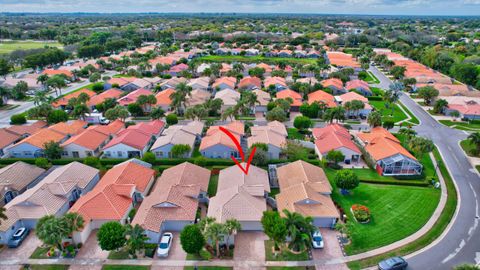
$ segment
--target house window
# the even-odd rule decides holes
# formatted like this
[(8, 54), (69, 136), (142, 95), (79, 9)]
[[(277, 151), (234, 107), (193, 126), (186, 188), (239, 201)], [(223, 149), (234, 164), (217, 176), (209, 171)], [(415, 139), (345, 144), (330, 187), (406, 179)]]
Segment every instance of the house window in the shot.
[(117, 151), (117, 155), (118, 157), (122, 157), (123, 156), (123, 152), (121, 151)]
[(157, 156), (159, 157), (163, 157), (163, 152), (162, 151), (158, 151), (157, 153), (156, 151)]
[(62, 151), (62, 156), (68, 156), (68, 152), (66, 151)]
[(110, 157), (111, 155), (110, 151), (106, 151), (105, 154), (105, 156)]
[(79, 152), (77, 151), (73, 151), (72, 154), (73, 158), (79, 158)]
[(92, 156), (92, 151), (85, 151), (86, 156)]
[(25, 155), (29, 156), (32, 155), (32, 152), (30, 151), (25, 151), (23, 152), (24, 154)]

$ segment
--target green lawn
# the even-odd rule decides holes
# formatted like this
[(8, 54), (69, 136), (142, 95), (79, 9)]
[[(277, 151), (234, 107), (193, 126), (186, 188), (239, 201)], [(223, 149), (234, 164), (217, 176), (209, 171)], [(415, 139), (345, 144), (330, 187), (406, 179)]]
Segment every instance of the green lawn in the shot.
[(102, 270), (146, 270), (150, 269), (150, 266), (134, 265), (103, 265)]
[(404, 109), (410, 117), (411, 118), (408, 122), (416, 125), (420, 124), (419, 120), (416, 117), (407, 107), (400, 103), (398, 105)]
[(393, 104), (393, 115), (392, 112), (392, 108), (386, 108), (385, 106), (385, 102), (383, 101), (378, 101), (370, 100), (369, 103), (371, 105), (379, 112), (382, 114), (382, 121), (392, 120), (396, 123), (397, 122), (402, 121), (408, 118), (406, 114), (399, 108), (397, 104)]
[(269, 240), (265, 240), (265, 247), (266, 261), (304, 261), (309, 260), (309, 256), (307, 252), (303, 252), (299, 254), (295, 254), (288, 251), (288, 250), (284, 251), (276, 256), (275, 257), (272, 251), (273, 245), (273, 241)]
[(108, 254), (108, 259), (119, 260), (126, 259), (130, 259), (128, 251), (124, 249), (121, 250), (117, 251), (110, 251), (109, 256)]
[(295, 139), (302, 140), (306, 137), (297, 130), (299, 129), (293, 128), (287, 128), (288, 135), (288, 139)]
[(470, 143), (470, 140), (468, 139), (464, 140), (463, 139), (460, 143), (460, 145), (462, 148), (467, 154), (467, 155), (472, 156), (472, 151), (476, 150), (476, 148), (475, 144)]
[(439, 120), (439, 122), (445, 125), (456, 129), (468, 131), (480, 131), (480, 124), (475, 123), (463, 122), (457, 121), (443, 120)]
[[(429, 219), (433, 213), (439, 201), (440, 191), (432, 188), (380, 185), (361, 183), (359, 187), (354, 190), (351, 195), (344, 196), (335, 191), (332, 195), (333, 199), (343, 208), (353, 225), (351, 235), (352, 243), (345, 248), (348, 255), (356, 254), (384, 246), (402, 239), (418, 231)], [(372, 215), (370, 223), (366, 224), (356, 223), (349, 209), (354, 204), (359, 204), (366, 205), (370, 210)]]
[(376, 96), (383, 96), (384, 92), (384, 90), (380, 88), (374, 87), (370, 87), (371, 90), (375, 97)]
[(368, 75), (366, 79), (363, 81), (367, 81), (365, 82), (372, 84), (376, 84), (380, 83), (379, 79), (373, 74), (369, 71), (367, 71), (367, 75)]
[(226, 56), (218, 55), (210, 55), (206, 56), (203, 56), (195, 59), (200, 62), (238, 62), (253, 63), (257, 63), (262, 62), (270, 64), (276, 64), (280, 62), (284, 62), (290, 64), (316, 64), (317, 59), (305, 58), (285, 58), (275, 57), (253, 56), (234, 56), (224, 55)]
[(455, 187), (452, 179), (441, 159), (439, 152), (435, 148), (434, 153), (435, 158), (438, 162), (441, 173), (444, 177), (448, 195), (446, 204), (438, 220), (428, 232), (414, 241), (408, 244), (389, 252), (358, 261), (349, 262), (348, 267), (353, 270), (362, 269), (375, 265), (380, 261), (393, 256), (404, 256), (405, 254), (409, 254), (422, 248), (431, 243), (440, 236), (451, 220), (451, 219), (455, 212), (457, 201), (457, 196)]
[(47, 259), (50, 258), (46, 255), (50, 248), (46, 247), (37, 247), (31, 255), (30, 254), (30, 259)]
[[(352, 170), (358, 177), (361, 182), (371, 183), (386, 184), (401, 185), (424, 186), (429, 185), (423, 179), (413, 180), (403, 180), (395, 179), (394, 177), (386, 176), (379, 175), (375, 170), (368, 168), (364, 169), (360, 168), (358, 169), (344, 169), (347, 170)], [(332, 182), (334, 178), (337, 171), (331, 168), (326, 167), (324, 170), (328, 178), (329, 178)], [(431, 160), (428, 159), (426, 166), (430, 166), (433, 167)], [(430, 174), (430, 168), (427, 169), (429, 176)], [(427, 158), (424, 159), (427, 160)]]
[(7, 54), (13, 52), (11, 51), (20, 50), (27, 50), (32, 49), (43, 48), (46, 46), (63, 48), (63, 45), (57, 42), (53, 42), (27, 41), (7, 41), (3, 42), (0, 42), (0, 54)]
[(209, 197), (212, 197), (216, 195), (218, 184), (218, 180), (219, 176), (217, 175), (211, 175), (211, 176), (208, 187), (208, 193)]
[[(59, 264), (57, 265), (30, 265), (29, 270), (67, 270), (69, 267), (69, 265), (63, 265)], [(26, 268), (21, 268), (24, 269), (28, 269)]]

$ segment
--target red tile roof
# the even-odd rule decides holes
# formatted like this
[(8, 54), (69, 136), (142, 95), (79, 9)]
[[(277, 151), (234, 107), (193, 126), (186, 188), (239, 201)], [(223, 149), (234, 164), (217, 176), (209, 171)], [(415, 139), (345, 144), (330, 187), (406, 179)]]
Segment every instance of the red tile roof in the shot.
[(75, 135), (80, 133), (87, 127), (88, 123), (84, 121), (80, 120), (76, 120), (72, 121), (66, 122), (61, 122), (53, 125), (48, 128), (48, 129), (56, 131), (65, 135)]
[(252, 85), (258, 88), (261, 88), (262, 82), (259, 78), (255, 77), (248, 76), (242, 79), (241, 79), (238, 85), (239, 88), (246, 88)]
[(108, 149), (109, 148), (118, 144), (124, 144), (134, 148), (141, 151), (147, 146), (150, 141), (152, 137), (151, 135), (137, 130), (127, 129), (122, 131), (117, 134), (117, 137), (113, 138), (106, 146), (105, 144), (104, 150)]
[(293, 99), (293, 104), (292, 102), (291, 106), (301, 106), (302, 104), (302, 97), (299, 93), (289, 89), (287, 89), (276, 93), (276, 98), (279, 99), (285, 99), (289, 98)]
[(361, 152), (352, 140), (351, 136), (347, 129), (342, 126), (338, 124), (331, 124), (321, 128), (313, 128), (312, 133), (315, 139), (315, 145), (322, 155), (328, 153), (329, 151), (338, 149), (344, 147), (360, 154)]
[(41, 73), (46, 75), (51, 76), (62, 74), (67, 75), (65, 76), (72, 78), (70, 77), (74, 77), (73, 76), (72, 72), (68, 70), (64, 70), (58, 69), (59, 70), (50, 69), (46, 69)]
[(92, 129), (89, 129), (85, 130), (79, 134), (70, 138), (60, 146), (65, 147), (71, 144), (73, 144), (84, 147), (85, 148), (93, 151), (100, 147), (109, 137), (109, 136), (103, 133), (96, 131)]
[(165, 124), (163, 121), (159, 120), (152, 120), (154, 121), (146, 122), (142, 122), (138, 123), (135, 125), (130, 126), (126, 129), (131, 130), (138, 130), (153, 136), (157, 136), (164, 128)]
[(53, 101), (52, 106), (56, 107), (56, 108), (60, 106), (64, 106), (68, 105), (68, 101), (73, 98), (78, 98), (79, 95), (83, 93), (87, 94), (90, 98), (91, 97), (97, 94), (93, 91), (88, 89), (81, 89), (81, 90), (68, 94), (60, 98), (54, 102)]
[(144, 95), (152, 95), (153, 93), (149, 90), (141, 88), (131, 92), (125, 96), (119, 99), (118, 98), (118, 103), (123, 106), (125, 106), (136, 102), (139, 96)]
[(325, 80), (321, 81), (321, 83), (324, 88), (335, 87), (337, 89), (343, 89), (343, 83), (340, 79), (336, 78), (332, 78)]
[(417, 159), (411, 154), (403, 147), (398, 139), (388, 131), (382, 127), (375, 127), (368, 133), (358, 133), (358, 137), (366, 144), (365, 149), (372, 157), (376, 161), (393, 156), (397, 154), (401, 154), (414, 160)]
[(320, 90), (313, 92), (308, 95), (308, 103), (311, 104), (314, 102), (325, 103), (327, 107), (335, 107), (338, 105), (335, 103), (335, 99), (334, 96), (321, 90)]
[(87, 104), (91, 107), (92, 106), (99, 104), (103, 102), (108, 98), (111, 98), (118, 99), (124, 92), (118, 89), (114, 88), (107, 90), (97, 95), (91, 96), (90, 99)]
[(175, 94), (175, 89), (171, 88), (168, 88), (156, 94), (155, 96), (157, 100), (157, 101), (156, 105), (163, 106), (170, 106), (172, 101), (170, 97), (174, 92)]

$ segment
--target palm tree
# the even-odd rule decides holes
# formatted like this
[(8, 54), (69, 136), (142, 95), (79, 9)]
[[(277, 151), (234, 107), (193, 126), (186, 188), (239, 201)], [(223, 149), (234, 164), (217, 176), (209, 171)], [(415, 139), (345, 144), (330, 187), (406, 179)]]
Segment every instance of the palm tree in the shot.
[(310, 217), (305, 217), (300, 214), (296, 212), (291, 212), (284, 208), (285, 221), (290, 239), (289, 248), (296, 251), (302, 251), (309, 248), (311, 244), (311, 237), (312, 233), (317, 229), (313, 224), (313, 219)]
[(475, 133), (471, 133), (468, 137), (470, 144), (474, 144), (476, 146), (477, 152), (477, 153), (480, 152), (480, 132), (473, 132)]
[(216, 219), (212, 217), (206, 217), (202, 219), (201, 219), (199, 223), (200, 230), (204, 233), (205, 233), (207, 227), (214, 223), (215, 223)]
[(413, 136), (415, 136), (417, 134), (415, 130), (411, 129), (411, 127), (407, 128), (400, 128), (398, 132), (400, 134), (404, 135), (406, 138), (408, 142)]
[(234, 107), (229, 107), (222, 113), (221, 118), (222, 119), (220, 120), (225, 121), (228, 117), (232, 122), (234, 118), (236, 114), (235, 115), (235, 111)]
[(228, 255), (230, 249), (229, 240), (230, 236), (235, 234), (239, 231), (241, 230), (241, 225), (239, 221), (235, 219), (229, 219), (225, 222), (224, 227), (225, 225), (226, 237), (227, 249)]
[(90, 96), (89, 95), (85, 93), (81, 93), (77, 98), (78, 102), (81, 104), (85, 104), (90, 100)]
[(4, 207), (0, 207), (0, 224), (1, 226), (1, 221), (3, 220), (7, 220), (6, 209)]
[(234, 65), (233, 63), (232, 70), (237, 73), (242, 73), (244, 71), (244, 67), (243, 64), (239, 63), (235, 63)]
[(176, 86), (175, 90), (177, 90), (170, 95), (170, 99), (172, 100), (171, 106), (175, 109), (178, 115), (181, 115), (183, 109), (186, 108), (186, 103), (187, 97), (191, 96), (192, 87), (187, 85), (186, 83), (180, 83)]
[(85, 120), (86, 115), (90, 113), (89, 107), (84, 104), (78, 104), (80, 105), (76, 105), (73, 110), (73, 115), (82, 119), (83, 120)]
[(137, 102), (142, 108), (144, 112), (148, 112), (151, 111), (151, 106), (156, 104), (157, 101), (155, 96), (153, 95), (140, 95), (137, 100)]
[(37, 106), (41, 104), (44, 104), (47, 100), (47, 92), (45, 91), (36, 91), (34, 96), (33, 99), (34, 105)]
[(72, 237), (72, 242), (73, 240), (72, 233), (82, 230), (84, 227), (84, 221), (83, 217), (79, 214), (74, 212), (71, 212), (66, 214), (63, 217), (66, 222), (67, 228), (66, 227), (69, 236)]
[(49, 77), (47, 74), (43, 74), (37, 77), (37, 83), (41, 83), (45, 90), (46, 88), (46, 82), (48, 81)]
[(382, 115), (378, 112), (372, 112), (368, 115), (367, 119), (367, 123), (372, 127), (375, 127), (383, 125), (382, 124)]
[(211, 242), (215, 243), (216, 257), (218, 258), (220, 254), (219, 253), (220, 251), (219, 246), (219, 242), (223, 240), (226, 230), (224, 225), (219, 223), (213, 223), (206, 228), (205, 234), (206, 238), (210, 240)]
[(145, 247), (145, 243), (149, 238), (144, 234), (145, 230), (139, 225), (131, 226), (129, 223), (126, 228), (127, 242), (127, 246), (130, 254), (135, 258), (137, 257), (136, 253), (137, 251), (142, 249)]
[(59, 218), (52, 215), (48, 215), (43, 217), (39, 219), (36, 225), (36, 234), (39, 239), (46, 244), (52, 246), (56, 246), (59, 250), (63, 251), (63, 247), (62, 242), (63, 238), (68, 235), (68, 226), (65, 219)]

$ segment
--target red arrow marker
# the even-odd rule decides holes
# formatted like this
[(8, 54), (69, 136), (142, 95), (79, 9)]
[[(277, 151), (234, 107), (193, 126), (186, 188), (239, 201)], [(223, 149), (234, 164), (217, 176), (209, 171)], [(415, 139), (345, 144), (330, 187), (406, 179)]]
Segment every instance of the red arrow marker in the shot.
[[(239, 141), (237, 139), (232, 133), (223, 127), (220, 126), (219, 129), (223, 132), (233, 141), (237, 148), (239, 152), (242, 162), (245, 162), (245, 156)], [(247, 175), (248, 175), (249, 168), (257, 147), (253, 147), (250, 155), (246, 164), (246, 165), (245, 169), (240, 162), (232, 155), (231, 158), (238, 167)]]

